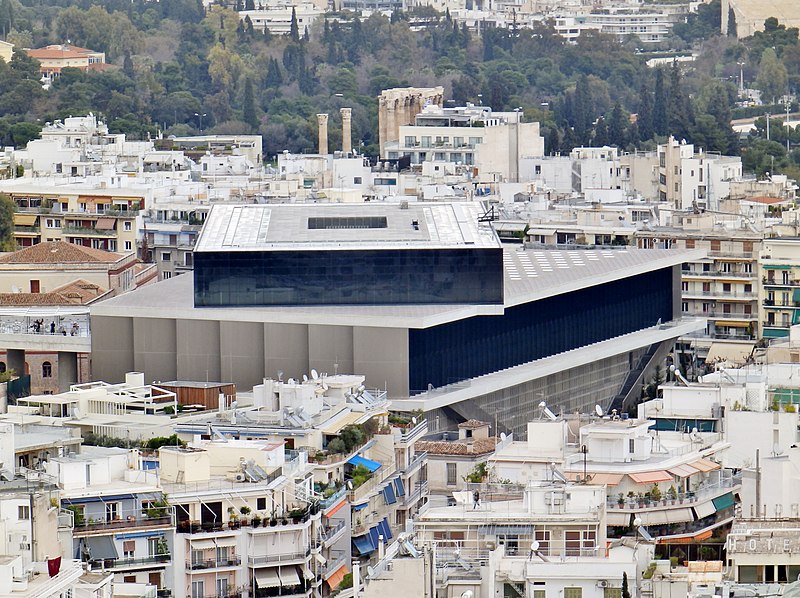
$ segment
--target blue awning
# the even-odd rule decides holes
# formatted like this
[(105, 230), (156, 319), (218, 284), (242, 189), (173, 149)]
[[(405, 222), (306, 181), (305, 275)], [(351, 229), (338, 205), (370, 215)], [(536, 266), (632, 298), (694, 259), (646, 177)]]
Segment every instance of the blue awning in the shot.
[(353, 547), (358, 555), (367, 555), (373, 552), (377, 547), (377, 545), (373, 546), (371, 539), (369, 535), (363, 535), (365, 536), (356, 537), (352, 538)]
[(735, 501), (733, 496), (730, 492), (723, 495), (713, 499), (712, 502), (717, 511), (721, 511), (725, 509), (733, 507), (735, 505)]
[(391, 529), (389, 524), (387, 518), (384, 518), (379, 524), (379, 529), (384, 538), (385, 541), (391, 540), (392, 536)]
[(356, 455), (352, 457), (346, 462), (354, 466), (363, 466), (368, 469), (371, 473), (376, 471), (381, 467), (381, 463), (368, 459), (359, 455)]
[(369, 529), (369, 535), (370, 541), (375, 549), (377, 549), (379, 542), (379, 537), (380, 533), (377, 525)]
[(358, 511), (359, 511), (368, 507), (369, 503), (367, 502), (364, 503), (356, 505), (353, 505), (353, 510)]
[(397, 496), (405, 496), (405, 491), (403, 483), (401, 478), (396, 478), (395, 480), (395, 484)]
[(137, 498), (137, 496), (133, 494), (121, 494), (123, 495), (96, 496), (92, 497), (68, 498), (63, 499), (63, 503), (71, 505), (77, 505), (92, 502), (114, 502), (133, 499)]
[(393, 483), (392, 485), (391, 483), (384, 487), (383, 492), (385, 499), (387, 505), (389, 505), (397, 503), (397, 500), (394, 491)]

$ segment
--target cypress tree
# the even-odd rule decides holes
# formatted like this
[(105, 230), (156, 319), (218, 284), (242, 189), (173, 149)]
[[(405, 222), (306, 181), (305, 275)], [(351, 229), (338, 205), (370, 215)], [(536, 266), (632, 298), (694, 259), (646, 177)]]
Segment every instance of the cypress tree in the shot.
[(293, 41), (298, 42), (300, 39), (299, 29), (295, 7), (292, 7), (291, 19), (289, 36)]
[(640, 93), (637, 119), (637, 123), (640, 140), (647, 140), (653, 138), (654, 134), (653, 127), (653, 102), (651, 94), (645, 82), (643, 82), (640, 88)]
[(626, 141), (625, 136), (625, 118), (620, 104), (616, 103), (612, 112), (608, 130), (608, 136), (610, 144), (621, 148), (625, 146)]
[(256, 112), (252, 80), (248, 77), (245, 81), (243, 96), (243, 121), (249, 125), (252, 129), (256, 129), (258, 125), (258, 121)]
[(656, 72), (656, 76), (653, 109), (653, 129), (655, 134), (663, 136), (668, 134), (669, 129), (669, 125), (667, 113), (668, 97), (664, 78), (663, 71), (660, 67)]

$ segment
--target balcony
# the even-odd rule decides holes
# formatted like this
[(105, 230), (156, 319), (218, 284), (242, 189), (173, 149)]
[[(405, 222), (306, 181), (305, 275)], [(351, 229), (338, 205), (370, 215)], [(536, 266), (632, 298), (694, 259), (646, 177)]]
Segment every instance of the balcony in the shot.
[(104, 567), (108, 569), (114, 569), (133, 568), (146, 567), (152, 565), (171, 563), (171, 554), (160, 554), (139, 558), (122, 558), (109, 561), (104, 561)]
[(331, 496), (320, 501), (320, 507), (324, 514), (324, 512), (340, 502), (342, 498), (346, 496), (347, 492), (347, 488), (343, 486)]
[(238, 567), (241, 563), (241, 557), (237, 556), (232, 556), (225, 559), (216, 559), (198, 560), (186, 562), (186, 569), (192, 571), (213, 569), (231, 567)]
[(648, 498), (628, 497), (623, 497), (623, 502), (619, 503), (619, 498), (607, 496), (607, 509), (635, 512), (676, 508), (683, 508), (695, 505), (700, 502), (704, 502), (737, 489), (741, 486), (741, 474), (699, 488), (695, 492), (678, 493), (672, 498), (663, 493), (661, 499), (656, 501)]
[(764, 278), (762, 281), (765, 287), (795, 287), (800, 286), (800, 280), (795, 279), (777, 280)]
[(412, 427), (402, 432), (397, 441), (400, 445), (409, 445), (414, 443), (428, 432), (428, 425), (426, 420), (423, 420)]
[(273, 553), (265, 555), (248, 555), (248, 567), (270, 566), (286, 564), (296, 564), (305, 561), (310, 555), (310, 548), (304, 551), (284, 553)]
[(79, 237), (95, 237), (93, 236), (111, 237), (115, 236), (117, 231), (112, 229), (108, 230), (103, 229), (99, 230), (95, 228), (89, 227), (66, 226), (62, 229), (62, 233), (64, 236)]
[(716, 291), (699, 291), (685, 290), (681, 292), (684, 299), (697, 298), (712, 298), (722, 300), (729, 300), (733, 301), (742, 300), (757, 300), (758, 296), (757, 292), (746, 292)]
[(327, 579), (334, 573), (343, 565), (347, 564), (348, 560), (346, 552), (342, 551), (342, 554), (338, 556), (333, 560), (329, 561), (328, 562), (325, 569), (323, 573), (323, 578)]
[(702, 317), (706, 317), (712, 319), (728, 320), (747, 321), (756, 321), (758, 318), (758, 314), (752, 313), (751, 314), (736, 312), (728, 312), (713, 310), (714, 311), (703, 312), (696, 314)]
[(163, 516), (153, 517), (149, 517), (142, 514), (122, 516), (118, 518), (110, 520), (104, 519), (98, 520), (92, 519), (84, 520), (80, 517), (76, 517), (73, 532), (75, 536), (91, 534), (98, 531), (113, 530), (120, 530), (134, 528), (148, 528), (173, 527), (173, 516), (172, 507), (169, 508), (170, 513)]
[(428, 481), (416, 482), (413, 492), (410, 493), (403, 497), (402, 506), (405, 507), (413, 507), (420, 498), (428, 494)]
[(317, 542), (323, 546), (328, 547), (333, 544), (344, 535), (343, 533), (346, 528), (345, 521), (341, 520), (336, 526), (327, 527), (320, 529)]
[(756, 274), (751, 272), (725, 272), (720, 270), (700, 271), (683, 270), (681, 275), (685, 278), (692, 278), (696, 277), (709, 278), (731, 278), (754, 279), (758, 278)]

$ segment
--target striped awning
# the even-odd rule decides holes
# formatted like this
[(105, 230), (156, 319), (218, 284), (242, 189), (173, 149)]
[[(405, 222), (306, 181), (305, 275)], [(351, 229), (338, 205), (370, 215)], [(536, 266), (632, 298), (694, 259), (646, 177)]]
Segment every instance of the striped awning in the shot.
[(703, 472), (707, 472), (719, 469), (722, 467), (719, 464), (714, 462), (707, 459), (700, 459), (696, 461), (691, 463), (691, 467)]
[(699, 472), (699, 470), (695, 468), (690, 465), (678, 465), (678, 466), (668, 469), (668, 472), (676, 476), (683, 478), (689, 477)]
[(672, 481), (673, 477), (667, 471), (661, 470), (654, 471), (644, 472), (633, 474), (627, 474), (636, 484), (651, 484), (661, 482)]

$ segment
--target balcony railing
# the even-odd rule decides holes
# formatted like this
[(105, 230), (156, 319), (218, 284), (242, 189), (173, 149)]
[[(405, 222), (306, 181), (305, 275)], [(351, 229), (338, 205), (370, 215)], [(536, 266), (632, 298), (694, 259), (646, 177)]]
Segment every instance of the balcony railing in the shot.
[(62, 234), (68, 236), (99, 236), (110, 237), (115, 236), (117, 231), (112, 229), (98, 229), (91, 227), (86, 227), (66, 226), (62, 228)]
[(331, 575), (343, 565), (348, 562), (347, 554), (343, 551), (342, 554), (338, 556), (333, 560), (329, 560), (324, 571), (323, 576), (325, 578), (327, 578)]
[(204, 570), (217, 568), (232, 567), (239, 566), (241, 563), (241, 557), (237, 556), (232, 556), (225, 559), (213, 559), (188, 561), (186, 564), (186, 570)]
[(248, 556), (248, 565), (252, 567), (276, 564), (287, 563), (304, 560), (310, 555), (310, 549), (305, 551), (285, 553), (273, 553), (265, 555), (252, 555)]
[(414, 427), (404, 432), (400, 435), (399, 442), (403, 444), (410, 444), (414, 442), (422, 436), (426, 434), (428, 430), (428, 425), (426, 420), (423, 420), (415, 425)]
[(677, 493), (673, 498), (662, 492), (662, 497), (658, 500), (642, 497), (623, 497), (623, 502), (619, 503), (619, 498), (608, 496), (607, 501), (607, 509), (634, 511), (659, 509), (665, 507), (678, 507), (690, 505), (715, 497), (741, 485), (741, 475), (723, 479), (718, 482), (703, 486), (693, 492)]
[(321, 528), (319, 532), (318, 543), (328, 546), (340, 537), (340, 534), (346, 527), (344, 519), (342, 520), (335, 526)]
[(90, 519), (86, 520), (77, 520), (74, 526), (73, 533), (78, 534), (91, 531), (146, 527), (168, 527), (173, 525), (173, 518), (171, 514), (157, 517), (150, 517), (142, 515), (130, 515), (110, 520), (105, 519), (99, 520)]
[(685, 270), (681, 272), (683, 277), (715, 277), (726, 278), (731, 277), (735, 278), (752, 279), (757, 278), (757, 274), (750, 272), (724, 272), (719, 270), (703, 271), (691, 271)]
[(428, 493), (428, 481), (423, 481), (421, 482), (417, 482), (413, 491), (405, 496), (403, 502), (403, 506), (413, 506), (420, 498)]
[(330, 508), (334, 505), (338, 503), (347, 493), (347, 488), (343, 486), (331, 496), (320, 501), (320, 508), (324, 511)]
[(782, 286), (795, 287), (800, 286), (800, 280), (791, 279), (785, 280), (777, 280), (765, 278), (762, 281), (765, 286)]
[(136, 558), (122, 558), (104, 562), (104, 567), (108, 569), (115, 569), (165, 563), (171, 562), (171, 554), (160, 554), (146, 557)]
[(401, 473), (409, 474), (416, 470), (420, 466), (427, 460), (428, 453), (424, 451), (416, 454), (407, 467), (400, 470)]

